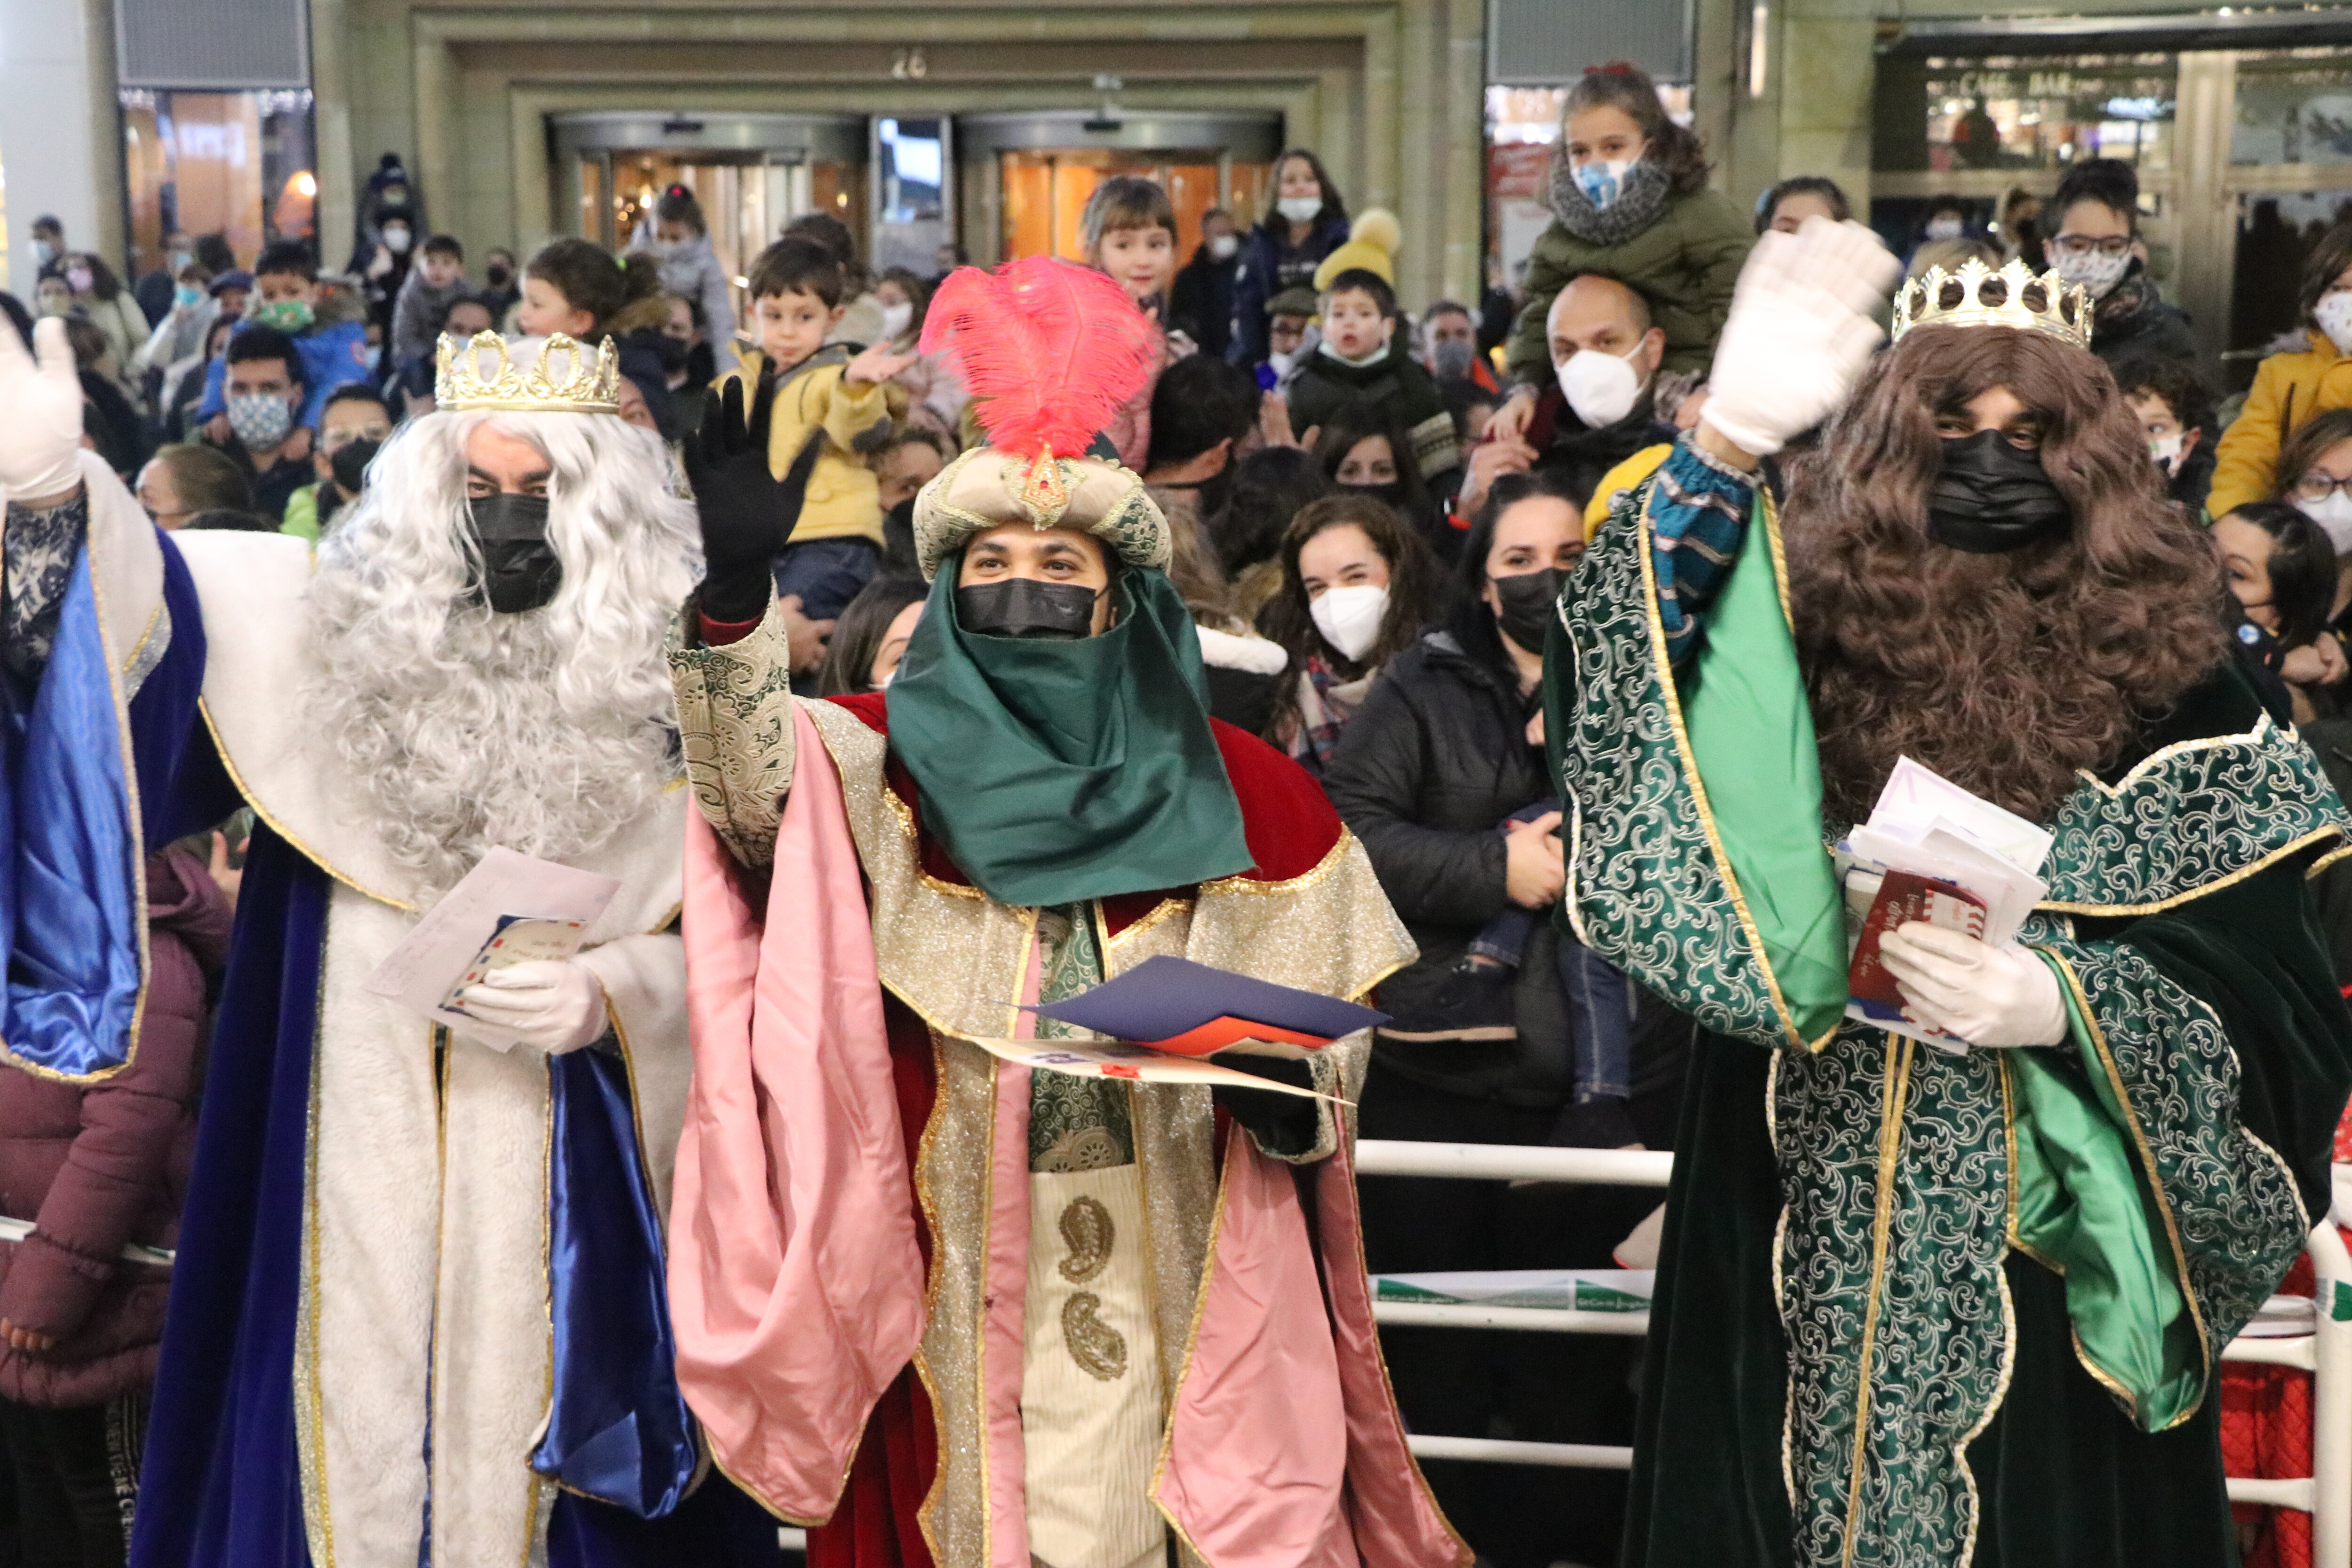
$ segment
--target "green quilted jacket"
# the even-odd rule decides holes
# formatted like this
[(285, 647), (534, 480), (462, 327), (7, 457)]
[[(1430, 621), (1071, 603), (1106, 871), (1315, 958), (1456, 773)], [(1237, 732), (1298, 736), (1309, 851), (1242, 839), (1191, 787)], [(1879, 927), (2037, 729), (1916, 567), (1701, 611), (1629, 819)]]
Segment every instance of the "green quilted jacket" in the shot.
[(1593, 272), (1624, 282), (1643, 294), (1665, 338), (1664, 371), (1705, 374), (1729, 310), (1734, 284), (1754, 240), (1749, 221), (1740, 208), (1717, 191), (1705, 189), (1670, 199), (1663, 216), (1646, 230), (1614, 247), (1591, 246), (1575, 238), (1555, 219), (1533, 247), (1525, 280), (1526, 300), (1508, 342), (1508, 365), (1517, 380), (1540, 387), (1553, 376), (1546, 334), (1547, 316), (1559, 291), (1578, 276)]

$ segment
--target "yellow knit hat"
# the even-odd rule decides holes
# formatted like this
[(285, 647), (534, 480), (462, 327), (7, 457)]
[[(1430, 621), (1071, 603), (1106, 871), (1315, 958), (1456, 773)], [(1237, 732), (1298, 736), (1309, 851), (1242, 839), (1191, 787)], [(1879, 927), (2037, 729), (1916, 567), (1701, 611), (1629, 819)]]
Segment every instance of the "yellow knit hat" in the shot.
[(1353, 221), (1349, 240), (1333, 250), (1317, 268), (1313, 281), (1318, 294), (1328, 290), (1333, 279), (1342, 273), (1353, 269), (1370, 270), (1393, 288), (1395, 284), (1395, 254), (1401, 244), (1401, 228), (1396, 215), (1385, 208), (1368, 208)]

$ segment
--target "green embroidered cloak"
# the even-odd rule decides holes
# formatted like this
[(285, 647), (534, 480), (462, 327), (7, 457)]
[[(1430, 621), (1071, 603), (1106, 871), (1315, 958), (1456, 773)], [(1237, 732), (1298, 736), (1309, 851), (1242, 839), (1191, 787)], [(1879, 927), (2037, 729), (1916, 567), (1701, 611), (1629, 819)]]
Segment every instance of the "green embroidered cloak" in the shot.
[(1747, 515), (1745, 487), (1683, 448), (1664, 478), (1627, 499), (1566, 585), (1549, 653), (1548, 728), (1568, 810), (1569, 916), (1587, 943), (1700, 1020), (1664, 1237), (1623, 1562), (1631, 1568), (1963, 1568), (1969, 1564), (2210, 1568), (2236, 1560), (2210, 1394), (2220, 1352), (2282, 1279), (2327, 1202), (2329, 1136), (2352, 1085), (2352, 1029), (2315, 927), (2305, 875), (2352, 823), (2309, 752), (2231, 666), (2215, 671), (2105, 778), (2085, 778), (2051, 820), (2050, 896), (2021, 936), (2067, 977), (2075, 1037), (2053, 1048), (1952, 1053), (1842, 1021), (1843, 940), (1821, 839), (1819, 776), (1768, 510), (1746, 529), (1695, 666), (1669, 669), (1654, 514), (1711, 485)]

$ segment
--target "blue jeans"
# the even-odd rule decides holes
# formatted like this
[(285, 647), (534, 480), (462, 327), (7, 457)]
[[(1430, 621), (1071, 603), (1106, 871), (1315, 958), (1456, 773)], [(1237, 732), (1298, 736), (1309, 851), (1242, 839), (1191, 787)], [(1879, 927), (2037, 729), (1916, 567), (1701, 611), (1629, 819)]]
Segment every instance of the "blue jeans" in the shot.
[(788, 543), (772, 563), (779, 597), (797, 594), (802, 599), (802, 615), (812, 620), (835, 619), (880, 568), (880, 551), (870, 542), (862, 538), (838, 538)]
[[(1564, 931), (1559, 931), (1555, 963), (1569, 1010), (1571, 1036), (1573, 1098), (1580, 1102), (1602, 1098), (1628, 1099), (1633, 999), (1625, 975)], [(1468, 945), (1467, 953), (1488, 958), (1507, 968), (1517, 970), (1541, 911), (1514, 906), (1494, 919)], [(1528, 822), (1561, 808), (1557, 799), (1545, 799), (1516, 812), (1506, 823)]]

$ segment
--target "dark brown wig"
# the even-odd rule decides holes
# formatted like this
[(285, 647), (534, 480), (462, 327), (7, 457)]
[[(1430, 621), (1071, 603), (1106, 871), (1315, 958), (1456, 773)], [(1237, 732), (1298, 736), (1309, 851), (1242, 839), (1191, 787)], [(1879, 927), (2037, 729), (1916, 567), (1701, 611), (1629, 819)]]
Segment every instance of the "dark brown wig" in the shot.
[[(1913, 331), (1873, 364), (1816, 449), (1793, 465), (1786, 540), (1793, 618), (1819, 741), (1831, 824), (1864, 819), (1899, 756), (1909, 755), (1957, 784), (2020, 815), (2044, 821), (2086, 771), (2117, 763), (2138, 731), (2225, 657), (2219, 566), (2202, 531), (2165, 496), (2138, 426), (2099, 360), (2042, 334), (2007, 327), (1927, 327)], [(1942, 458), (1937, 419), (1992, 388), (2006, 387), (2040, 418), (2042, 464), (2074, 511), (2065, 537), (2003, 554), (1965, 553), (1929, 540), (1927, 505)]]

